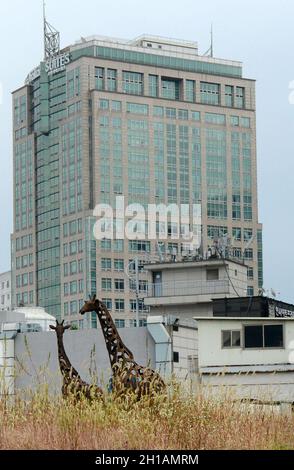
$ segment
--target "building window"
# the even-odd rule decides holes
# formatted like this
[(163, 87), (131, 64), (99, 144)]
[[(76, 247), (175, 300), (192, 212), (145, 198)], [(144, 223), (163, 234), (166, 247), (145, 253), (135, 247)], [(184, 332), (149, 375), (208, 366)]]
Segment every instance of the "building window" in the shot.
[(124, 240), (123, 240), (118, 239), (113, 241), (113, 248), (114, 252), (123, 252), (124, 250)]
[(115, 286), (115, 291), (120, 292), (124, 292), (124, 280), (122, 279), (116, 279), (114, 280)]
[(247, 279), (251, 279), (250, 280), (254, 279), (254, 269), (252, 267), (248, 267), (247, 270)]
[(77, 252), (77, 243), (78, 242), (74, 241), (70, 243), (69, 246), (69, 254), (72, 255), (76, 254)]
[(66, 301), (64, 304), (64, 315), (67, 316), (68, 316), (69, 312), (69, 305)]
[(99, 108), (103, 110), (108, 110), (109, 108), (109, 100), (104, 99), (100, 99), (99, 102)]
[(179, 100), (180, 98), (180, 80), (169, 78), (162, 78), (161, 83), (161, 94), (162, 98), (166, 98), (172, 100)]
[[(140, 319), (139, 322), (139, 326), (142, 327), (146, 327), (147, 325), (147, 320), (145, 319)], [(135, 327), (137, 326), (137, 322), (136, 319), (130, 319), (129, 321), (130, 327)]]
[(231, 116), (230, 121), (231, 119), (231, 126), (234, 127), (238, 127), (239, 125), (239, 117), (237, 116)]
[(186, 101), (193, 102), (195, 101), (195, 81), (193, 80), (186, 80), (186, 84), (185, 97)]
[(111, 102), (111, 110), (115, 112), (121, 112), (122, 108), (122, 104), (121, 101), (116, 101), (116, 100)]
[(108, 310), (112, 310), (112, 299), (106, 298), (102, 298), (102, 301), (105, 305)]
[(268, 325), (244, 325), (244, 347), (249, 349), (250, 348), (284, 348), (284, 333), (282, 324), (274, 324)]
[(232, 231), (233, 239), (236, 241), (241, 241), (242, 235), (242, 229), (238, 227), (233, 227)]
[(100, 241), (101, 245), (101, 251), (111, 251), (111, 239), (104, 239)]
[(70, 266), (70, 274), (73, 275), (77, 273), (77, 267), (78, 269), (77, 262), (78, 261), (74, 261), (72, 262), (71, 262), (69, 266)]
[(117, 89), (117, 71), (113, 69), (108, 69), (107, 72), (107, 87), (108, 91), (116, 91)]
[(250, 118), (246, 117), (241, 117), (241, 126), (246, 128), (250, 128), (251, 127), (250, 122)]
[(124, 299), (115, 299), (115, 310), (119, 312), (122, 311), (124, 311), (125, 307), (125, 304)]
[(125, 328), (125, 320), (123, 319), (115, 319), (115, 324), (117, 328)]
[(123, 272), (124, 270), (124, 259), (115, 259), (114, 262), (114, 270), (119, 272)]
[(178, 111), (178, 118), (181, 120), (187, 120), (189, 119), (189, 115), (188, 110), (180, 109)]
[(179, 352), (174, 351), (173, 354), (173, 362), (175, 363), (179, 363)]
[(111, 291), (112, 289), (112, 279), (110, 278), (102, 278), (101, 281), (101, 289), (105, 291)]
[(245, 108), (245, 88), (241, 87), (236, 87), (235, 104), (236, 107), (239, 108)]
[(131, 72), (123, 72), (123, 92), (127, 93), (128, 94), (143, 95), (143, 74), (139, 73)]
[(222, 348), (239, 348), (241, 345), (241, 331), (239, 330), (223, 330), (222, 333)]
[(201, 116), (199, 111), (191, 111), (191, 119), (196, 121), (200, 121)]
[(225, 115), (221, 114), (213, 113), (206, 113), (205, 116), (205, 122), (208, 123), (216, 125), (225, 125), (226, 123), (226, 119)]
[(233, 99), (234, 87), (232, 86), (226, 85), (225, 88), (225, 105), (229, 107), (233, 107)]
[(129, 250), (132, 252), (150, 252), (150, 241), (131, 240), (130, 242), (129, 240)]
[(102, 258), (101, 261), (101, 269), (104, 271), (110, 271), (112, 268), (112, 262), (111, 258)]
[(253, 249), (249, 248), (247, 248), (246, 250), (245, 248), (244, 254), (244, 258), (248, 260), (253, 260)]
[(70, 294), (72, 295), (77, 294), (78, 291), (77, 286), (77, 281), (72, 281), (70, 284)]
[(233, 247), (232, 250), (232, 256), (236, 258), (242, 258), (242, 252), (241, 248), (239, 248)]
[(71, 302), (70, 303), (70, 313), (71, 315), (76, 314), (77, 314), (77, 301), (73, 301)]
[(163, 117), (164, 115), (164, 108), (160, 106), (154, 106), (153, 111), (153, 115), (157, 117)]
[[(143, 300), (141, 299), (139, 299), (138, 302), (138, 308), (141, 313), (145, 311), (148, 311), (148, 307), (146, 307)], [(132, 312), (136, 312), (137, 308), (137, 300), (133, 299), (131, 299), (130, 302), (130, 309)]]
[(252, 286), (248, 286), (247, 289), (247, 296), (249, 297), (253, 297), (254, 295), (254, 287)]
[(158, 97), (158, 76), (156, 75), (149, 75), (149, 96), (154, 97)]
[(170, 119), (176, 119), (177, 117), (177, 112), (176, 108), (166, 108), (166, 117)]
[(215, 280), (219, 280), (219, 270), (217, 269), (207, 269), (206, 273), (207, 275), (207, 280), (210, 281)]
[(127, 103), (127, 111), (128, 113), (137, 114), (148, 115), (149, 113), (149, 106), (145, 104), (133, 103)]
[(104, 88), (104, 68), (99, 67), (95, 67), (95, 88), (98, 90), (103, 90)]
[(206, 104), (220, 105), (220, 88), (219, 84), (209, 83), (205, 82), (201, 82), (200, 85), (201, 103)]
[(253, 235), (253, 230), (251, 229), (245, 228), (244, 230), (243, 237), (244, 235), (244, 240), (245, 242), (249, 242), (252, 239)]

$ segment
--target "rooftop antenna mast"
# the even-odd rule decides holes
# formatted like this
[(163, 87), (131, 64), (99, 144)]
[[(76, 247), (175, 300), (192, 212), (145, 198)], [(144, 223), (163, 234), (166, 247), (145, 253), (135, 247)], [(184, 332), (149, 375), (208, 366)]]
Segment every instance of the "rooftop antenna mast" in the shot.
[(214, 40), (213, 33), (213, 24), (211, 24), (211, 43), (209, 48), (204, 54), (204, 56), (208, 56), (213, 57), (214, 55), (214, 42), (213, 38)]
[(44, 60), (48, 60), (60, 54), (60, 34), (53, 26), (49, 24), (46, 18), (46, 5), (45, 0), (43, 0), (43, 12), (44, 34)]
[(214, 44), (213, 29), (213, 24), (211, 24), (211, 40), (210, 55), (212, 58), (214, 55)]

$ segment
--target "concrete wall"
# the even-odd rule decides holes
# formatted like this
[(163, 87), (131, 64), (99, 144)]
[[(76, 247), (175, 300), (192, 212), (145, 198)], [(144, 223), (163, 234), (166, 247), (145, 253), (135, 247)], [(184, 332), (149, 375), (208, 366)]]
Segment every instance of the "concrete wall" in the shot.
[(192, 328), (183, 326), (179, 326), (178, 331), (172, 331), (172, 344), (173, 352), (179, 352), (179, 362), (173, 362), (173, 372), (176, 376), (178, 378), (182, 380), (190, 379), (192, 374), (194, 376), (196, 371), (192, 372), (191, 366), (197, 364), (198, 366), (198, 332), (196, 328)]
[(232, 399), (239, 397), (242, 398), (257, 399), (265, 402), (269, 401), (280, 402), (286, 402), (294, 403), (294, 372), (269, 373), (263, 372), (265, 373), (252, 374), (206, 374), (201, 376), (201, 381), (208, 393), (218, 394), (225, 390)]
[(14, 340), (6, 338), (5, 340), (0, 340), (0, 395), (12, 395), (14, 392), (14, 379), (13, 381), (14, 373)]
[[(150, 314), (152, 316), (165, 315), (171, 315), (176, 318), (183, 319), (192, 319), (197, 316), (203, 316), (212, 317), (213, 313), (213, 306), (211, 301), (206, 303), (200, 303), (189, 305), (190, 304), (184, 305), (160, 305), (151, 307)], [(195, 322), (195, 328), (196, 326), (196, 320)]]
[[(17, 374), (15, 380), (15, 387), (16, 391), (23, 389), (35, 389), (39, 383), (49, 383), (51, 392), (59, 392), (61, 384), (61, 377), (58, 360), (57, 351), (57, 341), (55, 332), (18, 334), (15, 340), (15, 361)], [(90, 369), (98, 374), (100, 385), (107, 385), (111, 374), (110, 364), (103, 336), (101, 330), (81, 330), (79, 331), (66, 331), (64, 335), (64, 343), (66, 352), (73, 365), (78, 371), (84, 380), (91, 382)], [(130, 328), (120, 330), (121, 336), (126, 345), (130, 347), (134, 355), (136, 361), (144, 366), (149, 365), (154, 368), (155, 360), (155, 354), (154, 341), (148, 333), (146, 328)], [(93, 352), (91, 361), (91, 351)]]

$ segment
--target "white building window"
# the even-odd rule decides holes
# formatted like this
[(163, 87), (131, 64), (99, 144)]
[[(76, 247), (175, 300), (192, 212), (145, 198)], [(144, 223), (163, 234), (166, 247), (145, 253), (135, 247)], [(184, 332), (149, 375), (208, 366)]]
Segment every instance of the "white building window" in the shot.
[(241, 345), (241, 331), (239, 330), (223, 330), (222, 333), (222, 348), (239, 348)]

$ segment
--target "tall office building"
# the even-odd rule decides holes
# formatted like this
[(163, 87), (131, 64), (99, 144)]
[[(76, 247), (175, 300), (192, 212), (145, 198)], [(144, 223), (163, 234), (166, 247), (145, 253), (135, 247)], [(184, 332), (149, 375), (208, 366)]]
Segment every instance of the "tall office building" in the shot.
[[(141, 203), (145, 208), (148, 203), (202, 204), (202, 251), (206, 250), (213, 242), (213, 238), (228, 235), (231, 239), (231, 255), (244, 259), (248, 265), (248, 294), (257, 294), (262, 284), (262, 228), (258, 221), (257, 191), (255, 91), (255, 81), (242, 76), (242, 63), (198, 55), (198, 43), (143, 36), (131, 41), (96, 36), (83, 39), (59, 51), (58, 40), (47, 43), (44, 60), (29, 74), (24, 85), (13, 93), (14, 167), (14, 232), (12, 238), (12, 272), (13, 304), (38, 305), (58, 317), (63, 317), (72, 322), (82, 321), (78, 316), (79, 306), (88, 295), (97, 292), (111, 310), (119, 326), (134, 325), (136, 302), (132, 277), (134, 259), (142, 259), (158, 250), (175, 252), (181, 249), (180, 242), (170, 239), (173, 226), (169, 226), (167, 239), (159, 244), (149, 240), (107, 239), (98, 241), (93, 238), (94, 208), (100, 202), (114, 206), (116, 196), (125, 196), (126, 204)], [(142, 297), (146, 288), (146, 274), (140, 264), (139, 284)], [(96, 315), (89, 315), (86, 320), (95, 328)], [(147, 316), (140, 301), (141, 321)], [(130, 278), (124, 273), (129, 265)]]

